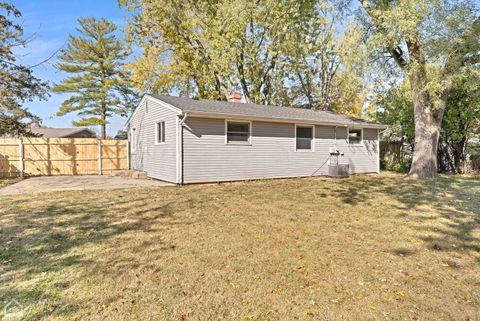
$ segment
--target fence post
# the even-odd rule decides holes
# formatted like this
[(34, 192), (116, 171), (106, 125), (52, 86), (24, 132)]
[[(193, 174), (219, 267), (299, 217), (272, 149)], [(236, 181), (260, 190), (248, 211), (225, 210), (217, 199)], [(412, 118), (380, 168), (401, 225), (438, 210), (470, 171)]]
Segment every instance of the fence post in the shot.
[(101, 140), (98, 140), (98, 175), (102, 175), (102, 154), (101, 150), (102, 146), (101, 144)]
[(126, 155), (127, 169), (130, 170), (130, 147), (128, 139), (126, 142)]
[(18, 168), (19, 176), (23, 178), (24, 176), (24, 155), (23, 142), (21, 138), (19, 139), (18, 140), (18, 148), (19, 166)]

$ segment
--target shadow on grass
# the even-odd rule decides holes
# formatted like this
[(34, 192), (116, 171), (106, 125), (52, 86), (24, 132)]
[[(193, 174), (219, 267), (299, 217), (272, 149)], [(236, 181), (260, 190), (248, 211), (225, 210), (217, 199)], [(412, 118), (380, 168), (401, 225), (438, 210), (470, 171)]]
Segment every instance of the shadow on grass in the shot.
[[(108, 267), (102, 262), (88, 260), (82, 250), (84, 246), (93, 243), (102, 243), (126, 233), (140, 233), (159, 232), (153, 228), (154, 223), (161, 222), (162, 228), (168, 228), (173, 225), (191, 223), (175, 219), (174, 213), (191, 206), (188, 202), (178, 201), (170, 196), (168, 201), (153, 202), (147, 196), (135, 198), (131, 201), (119, 198), (109, 203), (91, 193), (76, 199), (69, 198), (35, 205), (35, 212), (28, 211), (30, 201), (27, 196), (14, 199), (19, 204), (13, 204), (15, 215), (5, 211), (0, 218), (9, 223), (0, 226), (0, 268), (2, 288), (0, 292), (0, 301), (7, 302), (14, 298), (26, 306), (36, 306), (35, 313), (28, 315), (33, 319), (40, 319), (54, 312), (58, 316), (75, 311), (78, 307), (72, 302), (58, 302), (56, 294), (52, 292), (52, 287), (61, 291), (65, 285), (49, 277), (72, 266), (80, 265), (85, 270), (103, 270), (114, 269), (116, 273), (127, 272), (135, 263), (133, 253), (137, 253), (149, 245), (144, 242), (133, 242), (134, 245), (124, 244), (132, 255), (122, 259), (114, 256)], [(155, 240), (156, 249), (169, 250), (176, 248), (173, 244), (167, 244), (159, 238)], [(129, 205), (127, 213), (113, 213), (111, 207), (126, 208), (121, 205)], [(28, 282), (35, 279), (35, 286), (24, 288), (17, 285), (22, 282)]]
[[(81, 307), (75, 302), (64, 302), (52, 288), (62, 292), (70, 285), (55, 279), (56, 273), (75, 266), (81, 266), (81, 273), (87, 274), (93, 271), (118, 274), (125, 273), (141, 264), (143, 268), (156, 268), (135, 259), (135, 253), (143, 253), (146, 248), (159, 252), (152, 253), (153, 262), (166, 251), (174, 250), (176, 245), (162, 239), (162, 230), (176, 226), (192, 224), (185, 216), (176, 214), (193, 208), (200, 213), (202, 208), (222, 210), (235, 196), (251, 200), (252, 204), (263, 204), (262, 196), (268, 191), (268, 201), (273, 203), (272, 208), (284, 206), (295, 213), (294, 206), (300, 202), (307, 204), (305, 208), (317, 213), (328, 197), (336, 197), (348, 207), (367, 205), (377, 196), (385, 196), (390, 206), (398, 209), (395, 218), (410, 219), (430, 251), (469, 251), (480, 252), (480, 240), (476, 233), (480, 224), (480, 181), (468, 178), (444, 177), (429, 181), (413, 181), (396, 177), (358, 176), (344, 180), (336, 180), (328, 181), (324, 178), (317, 178), (322, 184), (305, 187), (310, 182), (303, 180), (264, 182), (221, 186), (213, 190), (219, 194), (199, 192), (203, 195), (196, 197), (195, 187), (180, 188), (179, 199), (174, 191), (167, 194), (145, 191), (145, 193), (127, 191), (108, 194), (90, 192), (82, 194), (78, 192), (62, 193), (57, 200), (52, 192), (50, 201), (44, 196), (38, 197), (49, 201), (40, 202), (27, 196), (10, 198), (16, 202), (5, 209), (0, 209), (0, 272), (6, 276), (0, 280), (4, 284), (0, 293), (0, 300), (15, 298), (27, 306), (45, 302), (44, 307), (36, 309), (30, 319), (40, 319), (54, 313), (56, 317), (67, 316)], [(107, 254), (105, 260), (90, 260), (83, 250), (88, 245), (108, 243), (108, 249), (122, 251), (123, 255)], [(427, 223), (438, 219), (429, 212), (421, 213), (423, 206), (433, 206), (442, 220), (440, 227), (433, 227)], [(391, 253), (398, 256), (414, 256), (417, 250), (406, 247), (392, 249)], [(29, 283), (35, 283), (34, 287), (17, 287), (18, 283)], [(308, 201), (315, 197), (326, 198), (319, 203)], [(287, 194), (295, 197), (293, 201), (283, 202)], [(128, 237), (123, 237), (120, 244), (114, 239), (128, 233)], [(138, 238), (151, 233), (155, 238)], [(447, 265), (456, 266), (454, 260)], [(311, 193), (311, 186), (318, 188)]]
[[(351, 205), (359, 205), (365, 203), (377, 195), (385, 195), (401, 204), (393, 205), (403, 212), (397, 216), (403, 218), (419, 222), (417, 229), (427, 236), (419, 236), (430, 250), (460, 252), (468, 250), (480, 253), (480, 238), (474, 235), (480, 228), (480, 179), (471, 177), (442, 176), (437, 179), (420, 181), (396, 177), (382, 177), (367, 176), (363, 177), (354, 177), (339, 183), (346, 188), (334, 190), (343, 203)], [(425, 223), (439, 218), (428, 215), (422, 215), (423, 206), (435, 207), (443, 223), (440, 227), (433, 227)], [(400, 255), (402, 251), (394, 252), (394, 254)]]

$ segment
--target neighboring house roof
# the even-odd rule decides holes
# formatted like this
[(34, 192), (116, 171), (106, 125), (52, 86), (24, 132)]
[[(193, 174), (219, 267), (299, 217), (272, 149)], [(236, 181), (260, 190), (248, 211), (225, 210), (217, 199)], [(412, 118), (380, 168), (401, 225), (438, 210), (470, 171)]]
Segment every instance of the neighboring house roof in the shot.
[(243, 103), (235, 103), (224, 101), (217, 101), (179, 97), (147, 94), (148, 96), (161, 101), (177, 109), (183, 114), (188, 113), (198, 116), (204, 115), (207, 116), (215, 116), (257, 118), (269, 120), (309, 122), (322, 123), (336, 125), (361, 126), (379, 128), (385, 128), (388, 127), (378, 122), (369, 121), (364, 119), (356, 118), (327, 111), (316, 111), (305, 109)]
[(128, 135), (126, 134), (116, 134), (114, 137), (114, 139), (119, 140), (126, 140), (128, 139)]
[(41, 127), (39, 128), (29, 128), (30, 132), (43, 138), (67, 138), (73, 136), (80, 133), (84, 131), (88, 132), (88, 136), (95, 137), (97, 133), (87, 128), (77, 127), (79, 128), (51, 128)]

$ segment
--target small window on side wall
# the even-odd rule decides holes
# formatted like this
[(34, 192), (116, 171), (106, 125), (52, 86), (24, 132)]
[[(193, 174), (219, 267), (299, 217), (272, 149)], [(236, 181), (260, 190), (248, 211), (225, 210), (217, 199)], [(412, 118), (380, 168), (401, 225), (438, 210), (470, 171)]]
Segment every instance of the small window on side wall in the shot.
[(348, 129), (348, 143), (352, 145), (358, 145), (362, 144), (363, 140), (363, 133), (362, 129)]
[(296, 150), (313, 150), (313, 126), (296, 126)]
[(227, 121), (226, 128), (226, 144), (250, 144), (251, 128), (251, 122), (245, 122)]
[(163, 121), (161, 122), (156, 123), (156, 142), (157, 144), (161, 144), (165, 143), (165, 122)]

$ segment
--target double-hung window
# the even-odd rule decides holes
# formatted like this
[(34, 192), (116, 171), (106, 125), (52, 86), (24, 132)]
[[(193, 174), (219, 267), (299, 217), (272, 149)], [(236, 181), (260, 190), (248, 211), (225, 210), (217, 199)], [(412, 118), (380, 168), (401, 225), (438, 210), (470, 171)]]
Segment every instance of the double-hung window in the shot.
[(363, 133), (362, 129), (350, 129), (349, 127), (348, 132), (348, 143), (352, 145), (361, 145), (363, 142)]
[(313, 152), (313, 145), (314, 127), (312, 126), (301, 126), (297, 125), (295, 129), (296, 131), (296, 150), (312, 150)]
[(161, 122), (157, 122), (156, 125), (156, 144), (161, 144), (165, 143), (165, 122), (163, 121)]
[(251, 122), (230, 121), (226, 121), (226, 144), (250, 144), (251, 140)]

